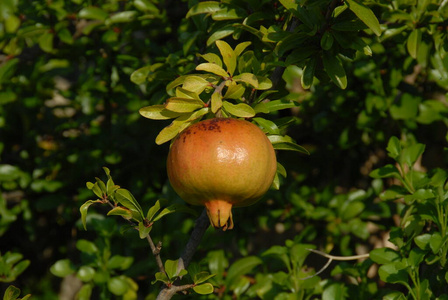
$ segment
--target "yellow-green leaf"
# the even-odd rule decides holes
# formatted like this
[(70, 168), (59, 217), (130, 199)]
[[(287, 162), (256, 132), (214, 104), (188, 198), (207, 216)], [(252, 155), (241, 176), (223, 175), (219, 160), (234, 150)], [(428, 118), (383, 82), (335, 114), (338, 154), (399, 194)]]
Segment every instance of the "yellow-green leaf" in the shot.
[(220, 57), (217, 54), (213, 53), (207, 53), (202, 55), (200, 54), (198, 55), (207, 61), (207, 62), (216, 64), (217, 65), (221, 67), (222, 67), (222, 61)]
[(240, 103), (236, 105), (226, 101), (223, 101), (223, 106), (226, 111), (232, 115), (239, 117), (245, 118), (249, 118), (255, 116), (255, 112), (253, 108), (248, 105), (244, 103)]
[(258, 81), (258, 90), (267, 90), (271, 88), (272, 88), (272, 82), (269, 78), (260, 76), (256, 76)]
[(160, 132), (156, 138), (156, 144), (160, 145), (171, 140), (172, 139), (177, 136), (177, 134), (192, 124), (210, 111), (210, 108), (203, 108), (191, 113), (184, 114), (176, 119), (169, 125)]
[(221, 93), (216, 92), (212, 94), (211, 99), (211, 109), (213, 113), (216, 113), (222, 106), (222, 97)]
[(224, 62), (227, 68), (227, 72), (232, 76), (235, 70), (236, 66), (236, 58), (235, 54), (233, 50), (227, 42), (221, 40), (217, 40), (216, 42), (216, 46), (217, 46), (220, 52)]
[(252, 43), (249, 41), (245, 42), (244, 42), (237, 45), (234, 50), (235, 56), (237, 57)]
[(233, 77), (234, 81), (247, 83), (257, 89), (259, 85), (259, 83), (257, 78), (254, 74), (250, 73), (243, 73)]
[(146, 118), (150, 119), (159, 120), (165, 120), (175, 118), (181, 115), (181, 113), (174, 112), (166, 109), (164, 105), (152, 105), (154, 106), (149, 106), (141, 108), (139, 111), (140, 115), (141, 115)]
[(185, 98), (171, 97), (173, 98), (170, 98), (166, 101), (165, 108), (171, 111), (181, 113), (185, 113), (192, 112), (200, 108), (204, 107), (204, 102), (200, 100)]
[(421, 30), (417, 29), (414, 29), (409, 36), (407, 40), (407, 49), (411, 57), (415, 59), (417, 58), (418, 49), (419, 45), (421, 42), (422, 34)]
[(176, 97), (179, 98), (183, 98), (192, 99), (201, 100), (198, 94), (195, 92), (184, 88), (178, 87), (176, 90)]
[(245, 89), (243, 85), (234, 83), (229, 86), (223, 98), (228, 99), (235, 99), (240, 100), (243, 95), (245, 91)]
[(221, 67), (215, 64), (211, 63), (202, 63), (196, 67), (196, 70), (200, 71), (204, 71), (212, 73), (225, 78), (229, 77), (229, 74)]
[(182, 87), (185, 89), (195, 93), (199, 95), (200, 94), (211, 84), (206, 80), (203, 77), (192, 75), (186, 77), (183, 83)]

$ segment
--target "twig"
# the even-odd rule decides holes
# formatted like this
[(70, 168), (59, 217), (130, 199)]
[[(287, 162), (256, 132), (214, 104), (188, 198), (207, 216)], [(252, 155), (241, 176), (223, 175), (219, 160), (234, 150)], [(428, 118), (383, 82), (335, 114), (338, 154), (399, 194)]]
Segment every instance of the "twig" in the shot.
[(158, 295), (156, 299), (157, 300), (167, 300), (172, 298), (175, 294), (180, 292), (185, 291), (195, 286), (193, 285), (195, 284), (186, 284), (188, 285), (177, 286), (173, 285), (168, 288), (162, 289), (160, 293)]
[(348, 261), (353, 260), (364, 259), (369, 257), (369, 254), (365, 254), (352, 256), (335, 256), (313, 249), (307, 249), (307, 250), (320, 255), (324, 257), (328, 258), (328, 260), (326, 264), (317, 272), (313, 275), (302, 278), (299, 279), (301, 280), (305, 280), (313, 277), (318, 275), (324, 271), (330, 265), (333, 260), (340, 261)]
[[(160, 271), (161, 272), (166, 274), (164, 266), (160, 256), (160, 252), (162, 247), (162, 243), (160, 241), (155, 245), (149, 233), (146, 237), (146, 238), (150, 246), (152, 253), (154, 256), (156, 260), (156, 262)], [(125, 220), (135, 229), (138, 231), (138, 227), (135, 223), (130, 220), (123, 217), (121, 217)], [(104, 197), (104, 200), (112, 209), (116, 207), (106, 198), (108, 197)]]

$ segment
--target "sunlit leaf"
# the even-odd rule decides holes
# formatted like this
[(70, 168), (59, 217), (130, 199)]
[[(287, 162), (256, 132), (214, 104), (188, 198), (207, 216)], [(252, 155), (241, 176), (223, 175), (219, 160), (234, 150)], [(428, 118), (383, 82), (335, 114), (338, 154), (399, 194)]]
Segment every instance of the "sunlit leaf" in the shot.
[(176, 112), (169, 110), (163, 105), (154, 105), (150, 106), (144, 107), (139, 110), (140, 115), (141, 115), (146, 118), (150, 119), (159, 120), (165, 120), (175, 118), (181, 115), (181, 113)]
[(258, 84), (259, 85), (257, 76), (251, 73), (243, 73), (233, 77), (233, 80), (239, 82), (243, 82), (250, 85), (256, 89), (258, 88)]
[(222, 9), (220, 2), (214, 1), (205, 1), (197, 4), (192, 7), (188, 12), (185, 18), (189, 18), (195, 15), (202, 14), (212, 14)]
[(216, 92), (212, 94), (211, 99), (211, 110), (214, 114), (215, 113), (220, 109), (221, 109), (222, 105), (222, 97), (221, 93)]
[(179, 113), (189, 113), (194, 111), (200, 108), (204, 107), (204, 103), (200, 100), (184, 98), (172, 97), (167, 100), (165, 104), (165, 108), (171, 111)]
[(204, 71), (212, 73), (222, 77), (225, 78), (229, 77), (229, 74), (221, 67), (215, 64), (209, 63), (202, 63), (196, 67), (196, 70), (200, 71)]
[(233, 104), (227, 101), (224, 101), (223, 104), (224, 109), (229, 113), (233, 115), (238, 117), (249, 118), (254, 116), (255, 112), (253, 108), (246, 104), (245, 103)]
[(236, 56), (233, 50), (230, 46), (229, 44), (224, 41), (220, 40), (216, 40), (216, 46), (217, 46), (220, 52), (224, 62), (227, 68), (227, 72), (232, 76), (235, 70), (236, 66)]

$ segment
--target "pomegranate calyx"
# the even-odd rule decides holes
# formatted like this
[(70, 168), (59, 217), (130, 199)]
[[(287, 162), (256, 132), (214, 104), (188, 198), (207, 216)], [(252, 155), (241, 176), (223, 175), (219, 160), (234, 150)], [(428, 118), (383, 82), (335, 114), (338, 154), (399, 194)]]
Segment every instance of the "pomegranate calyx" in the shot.
[(222, 200), (212, 200), (207, 202), (203, 205), (205, 205), (208, 217), (212, 226), (218, 229), (222, 229), (224, 231), (232, 229), (234, 227), (232, 215), (232, 204), (226, 201)]

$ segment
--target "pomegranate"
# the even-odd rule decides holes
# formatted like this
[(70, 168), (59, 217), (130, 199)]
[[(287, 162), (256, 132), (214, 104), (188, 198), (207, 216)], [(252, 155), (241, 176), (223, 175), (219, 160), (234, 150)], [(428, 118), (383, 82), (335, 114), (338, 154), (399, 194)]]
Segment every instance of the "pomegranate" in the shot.
[(233, 228), (232, 207), (250, 206), (264, 195), (271, 185), (276, 172), (277, 163), (275, 153), (272, 145), (262, 130), (255, 125), (247, 121), (230, 118), (216, 118), (202, 121), (192, 125), (179, 134), (172, 144), (168, 155), (167, 166), (168, 176), (172, 186), (182, 199), (193, 205), (204, 205), (211, 223), (216, 228), (220, 228), (225, 231)]

